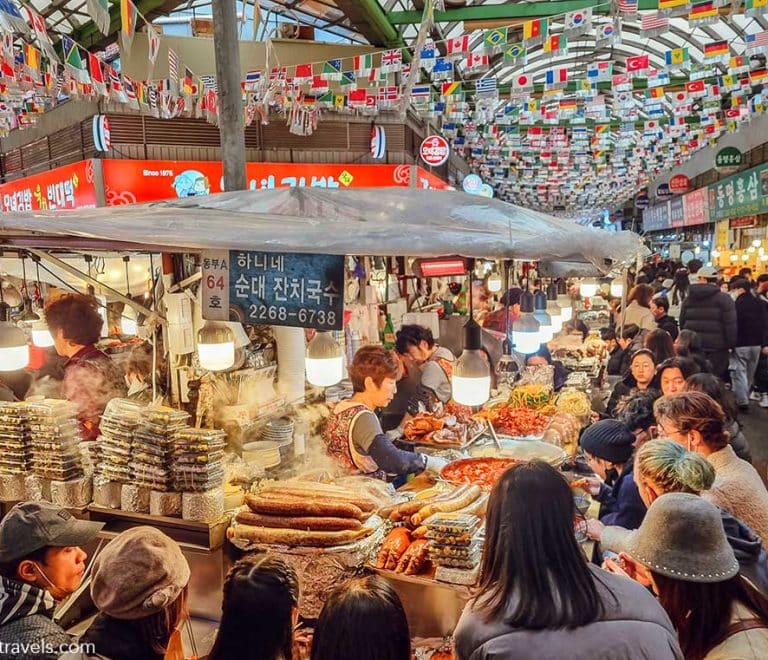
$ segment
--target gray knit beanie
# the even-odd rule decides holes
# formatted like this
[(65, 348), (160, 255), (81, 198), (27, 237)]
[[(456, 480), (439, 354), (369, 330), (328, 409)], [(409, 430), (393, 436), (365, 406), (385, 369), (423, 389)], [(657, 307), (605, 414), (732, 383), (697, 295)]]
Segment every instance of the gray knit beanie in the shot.
[(631, 557), (657, 573), (683, 581), (710, 583), (726, 581), (738, 573), (739, 565), (725, 534), (720, 513), (713, 505), (698, 496), (685, 493), (668, 493), (655, 500), (649, 508), (640, 528), (626, 537), (622, 544)]
[(580, 443), (584, 450), (595, 457), (617, 464), (624, 464), (632, 455), (634, 448), (635, 437), (631, 430), (623, 423), (612, 419), (606, 419), (597, 422), (585, 430), (581, 436)]

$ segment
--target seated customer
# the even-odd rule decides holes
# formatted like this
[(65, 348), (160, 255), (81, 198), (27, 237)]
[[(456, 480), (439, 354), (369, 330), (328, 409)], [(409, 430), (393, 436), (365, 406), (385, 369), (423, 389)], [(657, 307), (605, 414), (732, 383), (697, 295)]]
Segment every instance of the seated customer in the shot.
[(653, 353), (647, 349), (640, 349), (633, 354), (630, 359), (630, 373), (626, 375), (622, 381), (616, 383), (606, 406), (606, 415), (612, 418), (619, 404), (624, 399), (632, 396), (638, 392), (650, 390), (658, 390), (658, 381), (656, 377), (655, 364)]
[(636, 324), (626, 324), (619, 336), (615, 335), (616, 341), (618, 348), (611, 353), (607, 367), (607, 375), (626, 375), (629, 370), (629, 366), (631, 355), (637, 350), (643, 348), (644, 338), (646, 333)]
[(532, 367), (552, 365), (554, 369), (553, 378), (554, 391), (559, 391), (564, 386), (568, 376), (567, 370), (561, 362), (553, 360), (550, 352), (546, 345), (542, 344), (537, 352), (531, 354), (526, 356), (526, 366)]
[(701, 392), (683, 392), (658, 399), (654, 407), (660, 434), (701, 455), (715, 468), (716, 477), (712, 488), (702, 496), (717, 506), (726, 510), (746, 523), (762, 539), (763, 547), (768, 548), (768, 492), (759, 474), (751, 464), (737, 457), (732, 446), (728, 442), (725, 417), (722, 407), (709, 396)]
[(538, 460), (508, 468), (493, 488), (488, 504), (485, 543), (481, 562), (479, 586), (465, 608), (454, 634), (457, 660), (506, 659), (592, 660), (602, 658), (680, 660), (681, 656), (674, 628), (655, 599), (641, 586), (608, 574), (587, 562), (573, 532), (576, 510), (572, 493), (566, 480), (555, 468)]
[(656, 422), (653, 410), (654, 404), (658, 397), (658, 392), (654, 390), (648, 390), (637, 393), (623, 401), (616, 409), (616, 420), (624, 424), (635, 435), (635, 448), (639, 447), (644, 443), (657, 436)]
[(630, 528), (638, 527), (646, 512), (646, 508), (638, 492), (633, 476), (633, 456), (635, 436), (624, 424), (615, 420), (601, 420), (586, 429), (581, 436), (580, 443), (590, 467), (601, 479), (589, 478), (579, 480), (595, 499), (601, 503), (599, 518), (604, 524), (617, 525)]
[(660, 386), (663, 395), (669, 395), (685, 389), (687, 379), (695, 374), (699, 373), (698, 367), (692, 359), (675, 356), (663, 361), (657, 368), (656, 373)]
[(105, 524), (78, 520), (65, 509), (42, 501), (20, 503), (13, 507), (0, 524), (0, 646), (9, 649), (21, 644), (36, 644), (51, 648), (51, 652), (2, 651), (0, 657), (21, 660), (44, 660), (58, 658), (74, 640), (53, 618), (56, 603), (65, 599), (79, 589), (85, 568), (86, 553), (80, 547), (92, 542)]
[(172, 648), (181, 651), (180, 625), (188, 619), (187, 602), (187, 587), (190, 576), (190, 568), (177, 543), (155, 528), (140, 526), (123, 532), (112, 540), (94, 560), (91, 595), (99, 614), (81, 638), (81, 642), (91, 644), (97, 653), (113, 660), (162, 660)]

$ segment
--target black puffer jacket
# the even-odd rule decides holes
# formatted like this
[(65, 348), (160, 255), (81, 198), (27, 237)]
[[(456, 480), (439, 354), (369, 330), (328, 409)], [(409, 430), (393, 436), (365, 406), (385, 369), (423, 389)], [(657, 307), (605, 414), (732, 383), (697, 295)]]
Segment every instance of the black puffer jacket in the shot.
[(735, 302), (738, 326), (736, 346), (765, 346), (768, 330), (768, 311), (765, 304), (750, 293), (746, 292), (740, 295)]
[(697, 332), (700, 337), (704, 352), (717, 351), (734, 347), (737, 339), (737, 321), (735, 303), (728, 294), (724, 293), (714, 284), (694, 284), (690, 286), (688, 297), (682, 303), (680, 315), (680, 328)]

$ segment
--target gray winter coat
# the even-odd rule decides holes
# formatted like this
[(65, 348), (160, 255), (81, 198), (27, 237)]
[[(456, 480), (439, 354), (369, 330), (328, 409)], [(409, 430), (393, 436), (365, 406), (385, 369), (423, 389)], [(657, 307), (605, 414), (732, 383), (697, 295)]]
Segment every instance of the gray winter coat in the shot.
[(35, 586), (6, 578), (0, 576), (0, 642), (4, 651), (0, 656), (5, 660), (54, 660), (67, 651), (74, 639), (52, 620), (55, 602), (49, 593)]
[(604, 603), (605, 613), (600, 620), (579, 628), (534, 630), (511, 628), (502, 621), (485, 622), (482, 617), (472, 610), (472, 603), (467, 604), (454, 634), (457, 660), (596, 660), (683, 660), (676, 633), (667, 615), (653, 596), (639, 584), (626, 578), (610, 574), (595, 566), (590, 566), (598, 591)]

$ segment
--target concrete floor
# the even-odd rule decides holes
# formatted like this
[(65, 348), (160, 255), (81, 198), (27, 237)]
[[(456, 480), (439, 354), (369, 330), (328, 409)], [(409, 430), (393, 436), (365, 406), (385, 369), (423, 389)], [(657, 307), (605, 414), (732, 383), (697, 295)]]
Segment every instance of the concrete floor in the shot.
[(768, 409), (764, 409), (759, 407), (756, 402), (750, 402), (750, 412), (740, 414), (739, 420), (742, 425), (744, 434), (750, 446), (753, 458), (753, 464), (768, 486)]

